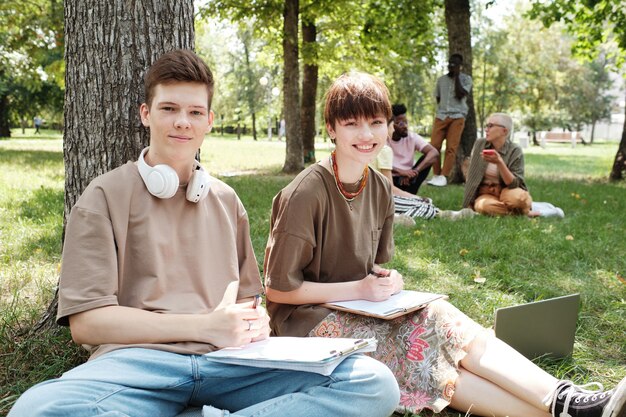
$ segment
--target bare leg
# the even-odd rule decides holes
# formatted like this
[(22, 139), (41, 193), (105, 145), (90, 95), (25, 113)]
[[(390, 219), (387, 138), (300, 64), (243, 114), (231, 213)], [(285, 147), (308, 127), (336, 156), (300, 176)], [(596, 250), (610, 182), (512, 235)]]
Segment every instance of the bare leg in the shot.
[(461, 366), (470, 372), (479, 376), (507, 391), (537, 409), (548, 411), (548, 407), (541, 402), (556, 385), (558, 380), (537, 366), (518, 352), (488, 332), (483, 332), (476, 337), (467, 348), (468, 354), (461, 360)]
[(451, 407), (461, 411), (468, 411), (470, 415), (502, 417), (506, 416), (511, 417), (550, 417), (550, 414), (546, 411), (535, 408), (530, 404), (513, 395), (509, 392), (490, 382), (466, 370), (461, 367), (459, 376), (455, 385), (455, 392), (451, 401)]

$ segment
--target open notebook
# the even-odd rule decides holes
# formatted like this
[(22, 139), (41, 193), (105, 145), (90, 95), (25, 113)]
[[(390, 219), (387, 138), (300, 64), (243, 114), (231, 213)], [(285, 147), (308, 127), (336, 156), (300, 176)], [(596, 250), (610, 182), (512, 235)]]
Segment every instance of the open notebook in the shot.
[(239, 365), (243, 365), (266, 368), (297, 370), (318, 373), (324, 375), (330, 375), (337, 366), (347, 357), (356, 353), (375, 351), (377, 346), (376, 339), (329, 338), (315, 337), (270, 337), (270, 338), (240, 347), (227, 348), (205, 354), (206, 359), (218, 362)]
[(361, 300), (342, 301), (322, 304), (322, 306), (333, 309), (350, 312), (363, 315), (380, 318), (389, 320), (422, 308), (431, 302), (441, 298), (448, 298), (442, 294), (421, 292), (409, 290), (404, 290), (391, 296), (388, 300), (376, 302)]

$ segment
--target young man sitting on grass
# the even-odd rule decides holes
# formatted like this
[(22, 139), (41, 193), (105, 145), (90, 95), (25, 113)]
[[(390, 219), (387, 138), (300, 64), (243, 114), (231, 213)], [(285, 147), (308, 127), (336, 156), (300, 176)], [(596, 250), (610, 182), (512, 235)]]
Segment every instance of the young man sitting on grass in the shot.
[(263, 307), (253, 308), (252, 299), (263, 290), (250, 238), (247, 214), (235, 192), (225, 184), (208, 176), (194, 158), (214, 120), (210, 107), (213, 91), (213, 77), (207, 65), (191, 51), (177, 50), (164, 55), (146, 72), (146, 102), (140, 106), (141, 121), (150, 131), (150, 146), (134, 161), (94, 179), (73, 208), (67, 225), (59, 291), (58, 323), (70, 326), (73, 339), (91, 351), (90, 360), (56, 379), (40, 383), (23, 394), (10, 412), (9, 417), (66, 416), (175, 416), (189, 406), (203, 407), (203, 416), (281, 416), (389, 416), (399, 401), (399, 389), (390, 370), (378, 361), (362, 355), (349, 356), (328, 376), (303, 372), (220, 364), (203, 359), (202, 354), (224, 347), (239, 346), (269, 337), (269, 319)]

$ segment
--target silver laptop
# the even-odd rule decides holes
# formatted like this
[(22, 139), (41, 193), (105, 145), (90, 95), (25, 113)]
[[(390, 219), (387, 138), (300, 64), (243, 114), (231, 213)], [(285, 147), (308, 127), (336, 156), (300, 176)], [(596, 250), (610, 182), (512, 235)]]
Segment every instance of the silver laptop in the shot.
[(580, 298), (579, 293), (510, 307), (496, 309), (495, 330), (496, 336), (530, 359), (545, 355), (550, 357), (559, 358), (570, 355), (573, 349)]

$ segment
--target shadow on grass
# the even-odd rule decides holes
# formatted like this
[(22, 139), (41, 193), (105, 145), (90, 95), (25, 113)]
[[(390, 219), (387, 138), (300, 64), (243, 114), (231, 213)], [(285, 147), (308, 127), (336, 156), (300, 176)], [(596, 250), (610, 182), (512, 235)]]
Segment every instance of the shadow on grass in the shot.
[[(32, 254), (37, 253), (49, 258), (56, 258), (61, 251), (62, 221), (64, 198), (64, 192), (61, 190), (55, 190), (45, 187), (41, 187), (33, 192), (31, 197), (20, 202), (18, 209), (20, 218), (30, 221), (34, 225), (33, 229), (37, 229), (37, 233), (25, 239), (19, 251), (16, 259), (21, 260), (26, 260), (32, 257)], [(56, 225), (53, 227), (46, 227), (38, 228), (35, 226), (40, 225)]]
[(9, 162), (20, 165), (36, 167), (42, 165), (59, 164), (63, 164), (63, 151), (32, 150), (20, 150), (8, 149), (4, 150), (0, 148), (0, 162)]

